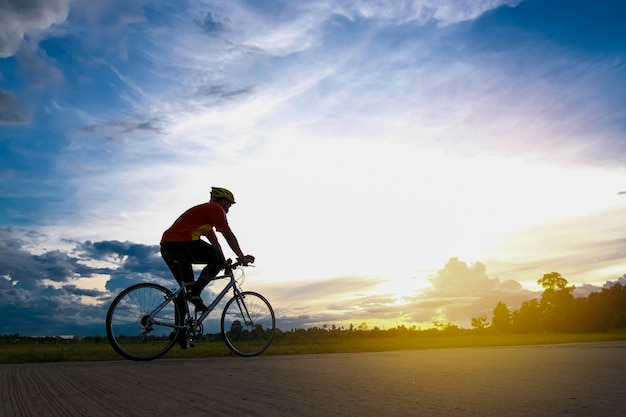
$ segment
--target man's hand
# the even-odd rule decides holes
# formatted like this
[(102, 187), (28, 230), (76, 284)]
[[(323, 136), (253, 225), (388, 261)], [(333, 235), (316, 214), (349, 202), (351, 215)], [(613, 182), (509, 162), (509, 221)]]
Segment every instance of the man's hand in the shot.
[(255, 262), (255, 257), (251, 255), (246, 255), (242, 258), (238, 258), (238, 261), (242, 263), (243, 265), (247, 265)]

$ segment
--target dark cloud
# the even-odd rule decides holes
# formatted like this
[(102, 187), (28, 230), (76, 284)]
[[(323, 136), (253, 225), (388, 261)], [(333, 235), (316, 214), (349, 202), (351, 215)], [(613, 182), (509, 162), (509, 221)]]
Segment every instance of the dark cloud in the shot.
[(166, 134), (167, 132), (163, 126), (165, 123), (161, 118), (155, 117), (151, 117), (144, 120), (141, 119), (137, 120), (128, 120), (118, 123), (116, 127), (119, 131), (119, 133), (130, 133), (136, 131), (144, 131), (151, 132), (159, 134)]
[(608, 281), (604, 284), (603, 288), (610, 288), (617, 284), (619, 284), (623, 286), (626, 285), (626, 274), (623, 275), (623, 276), (614, 281)]
[(51, 25), (60, 23), (66, 20), (69, 12), (69, 6), (70, 0), (4, 0), (0, 2), (0, 58), (12, 56), (19, 48), (22, 41), (27, 34), (40, 31), (49, 28)]
[(573, 295), (576, 297), (586, 297), (595, 292), (599, 292), (603, 289), (602, 288), (595, 285), (589, 284), (584, 284), (579, 286), (575, 286), (574, 290), (573, 291)]
[(146, 245), (129, 242), (109, 241), (92, 242), (88, 241), (79, 245), (80, 250), (84, 259), (112, 262), (120, 267), (106, 271), (109, 278), (106, 284), (106, 289), (112, 293), (138, 282), (148, 280), (157, 281), (165, 285), (172, 285), (174, 281), (172, 280), (169, 272), (160, 256), (159, 247), (155, 245)]
[(152, 116), (144, 118), (140, 115), (136, 114), (131, 117), (119, 120), (83, 126), (78, 131), (104, 136), (110, 138), (112, 142), (118, 137), (127, 135), (136, 132), (146, 132), (159, 134), (163, 135), (168, 133), (164, 127), (165, 121), (159, 117)]
[(61, 271), (68, 271), (70, 262), (60, 254), (54, 252), (41, 255), (34, 255), (23, 249), (27, 245), (28, 240), (23, 230), (8, 228), (0, 229), (0, 274), (6, 277), (4, 281), (0, 281), (3, 288), (7, 286), (18, 286), (24, 288), (31, 288), (36, 286), (38, 281), (49, 278), (55, 281), (64, 280), (59, 278)]
[(233, 99), (248, 96), (254, 93), (254, 87), (252, 86), (236, 89), (231, 89), (223, 85), (203, 85), (197, 88), (196, 98), (211, 98), (212, 102), (219, 104), (222, 100)]
[(164, 266), (159, 254), (159, 247), (156, 245), (146, 245), (129, 242), (113, 241), (106, 241), (94, 242), (89, 241), (80, 244), (80, 248), (88, 258), (100, 260), (109, 260), (112, 258), (122, 260), (125, 271), (136, 272), (152, 272), (156, 268)]
[[(174, 282), (159, 255), (158, 246), (116, 241), (106, 241), (75, 243), (73, 248), (66, 250), (45, 250), (41, 253), (34, 254), (28, 249), (37, 240), (37, 234), (26, 230), (13, 228), (0, 228), (0, 317), (5, 317), (0, 323), (0, 334), (49, 335), (71, 334), (86, 335), (104, 334), (104, 320), (111, 298), (119, 289), (143, 281), (153, 281), (172, 286)], [(106, 279), (106, 290), (101, 289), (102, 279)], [(93, 289), (86, 283), (94, 279)], [(80, 287), (75, 283), (79, 278), (82, 282)]]
[(206, 12), (206, 14), (201, 18), (195, 20), (195, 23), (205, 32), (209, 34), (213, 34), (221, 32), (225, 29), (225, 25), (223, 23), (216, 20), (211, 12)]
[(93, 289), (83, 289), (79, 288), (75, 285), (66, 285), (61, 288), (69, 293), (78, 296), (84, 296), (98, 298), (106, 295), (105, 292)]
[[(115, 269), (89, 266), (85, 261), (89, 261), (89, 254), (86, 250), (76, 254), (60, 250), (51, 250), (35, 255), (28, 250), (28, 246), (36, 242), (33, 233), (22, 229), (10, 228), (0, 228), (0, 275), (6, 276), (5, 281), (10, 281), (11, 285), (21, 288), (27, 288), (31, 289), (39, 286), (41, 281), (47, 279), (58, 283), (67, 282), (77, 278), (89, 277), (98, 274), (111, 274)], [(0, 285), (7, 285), (6, 282)]]
[(17, 98), (11, 93), (5, 90), (0, 89), (0, 124), (23, 124), (28, 123), (28, 119), (23, 115), (19, 107), (19, 103)]
[(78, 260), (67, 255), (68, 254), (59, 250), (53, 250), (40, 255), (36, 255), (31, 258), (37, 266), (41, 274), (39, 278), (46, 278), (58, 282), (65, 282), (71, 279), (75, 272)]

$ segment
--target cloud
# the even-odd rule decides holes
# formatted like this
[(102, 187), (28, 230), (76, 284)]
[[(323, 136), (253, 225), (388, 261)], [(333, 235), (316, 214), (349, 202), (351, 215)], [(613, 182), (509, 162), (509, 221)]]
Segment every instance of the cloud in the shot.
[(129, 242), (111, 241), (92, 242), (88, 241), (79, 245), (82, 259), (90, 259), (104, 261), (109, 261), (123, 265), (123, 273), (139, 274), (160, 272), (163, 275), (164, 264), (161, 258), (158, 245), (147, 245)]
[(355, 18), (356, 17), (393, 22), (395, 24), (402, 24), (412, 22), (427, 23), (434, 20), (441, 25), (447, 25), (475, 19), (487, 11), (496, 8), (504, 6), (515, 6), (522, 0), (464, 0), (460, 1), (450, 0), (415, 0), (399, 2), (387, 0), (378, 0), (372, 1), (358, 0), (347, 4), (340, 3), (334, 5), (335, 9), (347, 17)]
[[(525, 301), (538, 297), (540, 293), (523, 289), (519, 282), (512, 280), (501, 281), (497, 278), (488, 277), (485, 265), (479, 262), (470, 265), (452, 257), (446, 265), (430, 278), (432, 286), (418, 291), (411, 290), (406, 280), (395, 280), (389, 277), (340, 277), (330, 280), (319, 280), (312, 284), (282, 284), (280, 289), (273, 286), (264, 286), (264, 291), (277, 297), (281, 302), (275, 305), (282, 324), (287, 328), (305, 328), (314, 326), (333, 325), (346, 326), (351, 323), (357, 326), (364, 322), (370, 327), (394, 327), (399, 324), (427, 327), (433, 322), (450, 322), (469, 328), (471, 318), (482, 316), (491, 319), (493, 310), (499, 301), (505, 302), (511, 310), (516, 309)], [(403, 293), (396, 293), (400, 288)]]
[(433, 286), (417, 297), (412, 298), (416, 311), (414, 318), (424, 318), (424, 310), (436, 313), (430, 317), (434, 320), (442, 322), (451, 322), (467, 327), (471, 317), (485, 316), (490, 320), (493, 310), (498, 302), (502, 301), (512, 310), (518, 308), (524, 302), (539, 295), (523, 288), (519, 282), (512, 280), (501, 282), (499, 278), (489, 278), (486, 271), (486, 266), (479, 262), (470, 265), (455, 258), (450, 258), (447, 264), (430, 279)]
[(67, 281), (71, 275), (73, 261), (60, 251), (56, 250), (39, 255), (34, 255), (23, 249), (28, 243), (27, 239), (36, 234), (24, 230), (9, 228), (1, 228), (0, 233), (0, 272), (9, 279), (0, 282), (7, 288), (14, 286), (29, 288), (34, 288), (45, 279), (50, 279), (54, 281)]
[(364, 294), (369, 292), (385, 280), (380, 278), (353, 276), (340, 276), (332, 278), (322, 278), (312, 279), (305, 283), (297, 282), (285, 282), (278, 285), (270, 283), (266, 284), (260, 281), (254, 282), (272, 302), (283, 329), (302, 328), (344, 322), (348, 320), (357, 320), (365, 314), (363, 307), (367, 302)]
[(0, 5), (0, 58), (5, 58), (11, 56), (18, 50), (25, 35), (35, 35), (51, 26), (65, 21), (69, 13), (69, 7), (71, 0), (32, 0), (28, 1), (20, 0), (5, 0)]
[(619, 284), (623, 286), (626, 285), (626, 274), (623, 275), (623, 276), (614, 281), (610, 281), (606, 282), (603, 288), (610, 288), (617, 284)]
[(28, 123), (28, 119), (23, 115), (21, 110), (17, 99), (14, 94), (0, 88), (0, 124), (23, 124)]
[(123, 138), (127, 138), (135, 133), (144, 134), (148, 134), (152, 133), (162, 135), (167, 134), (165, 128), (166, 122), (160, 119), (158, 115), (147, 115), (135, 114), (123, 119), (109, 122), (103, 122), (96, 124), (86, 125), (76, 130), (94, 137), (106, 137), (108, 142), (116, 142)]
[(218, 33), (223, 31), (225, 26), (223, 23), (216, 20), (210, 11), (206, 12), (204, 16), (200, 18), (196, 18), (195, 22), (205, 33), (210, 34)]
[[(21, 288), (33, 290), (57, 283), (62, 284), (71, 282), (81, 278), (91, 278), (101, 274), (111, 274), (118, 273), (139, 274), (153, 271), (157, 263), (153, 260), (156, 253), (156, 247), (148, 247), (144, 245), (128, 245), (125, 253), (122, 249), (125, 244), (118, 242), (85, 242), (81, 244), (66, 241), (63, 249), (42, 250), (46, 237), (34, 231), (9, 227), (0, 229), (0, 272), (5, 278), (0, 284), (6, 287)], [(94, 266), (92, 261), (106, 261), (109, 263)], [(108, 247), (116, 247), (121, 249), (117, 252), (113, 251)], [(38, 247), (36, 251), (32, 249)]]
[[(46, 236), (24, 229), (0, 228), (0, 315), (5, 318), (0, 325), (0, 334), (56, 335), (65, 334), (98, 335), (104, 332), (104, 319), (111, 299), (119, 290), (138, 282), (151, 281), (170, 286), (175, 283), (158, 252), (158, 247), (118, 241), (77, 242), (65, 242), (65, 249), (42, 250)], [(38, 246), (38, 253), (33, 253), (33, 246)]]
[[(567, 275), (618, 265), (624, 238), (610, 234), (601, 239), (579, 239), (601, 229), (559, 225), (572, 233), (563, 238), (551, 228), (539, 228), (512, 245), (495, 243), (495, 256), (487, 257), (481, 247), (510, 231), (573, 215), (583, 224), (623, 225), (618, 215), (582, 218), (607, 203), (601, 196), (609, 187), (614, 198), (616, 177), (623, 178), (623, 90), (623, 57), (615, 53), (623, 39), (623, 25), (615, 18), (607, 30), (579, 17), (597, 6), (582, 1), (562, 12), (563, 2), (422, 0), (418, 1), (288, 2), (269, 8), (265, 2), (208, 1), (173, 8), (165, 2), (113, 0), (106, 2), (75, 1), (64, 24), (33, 29), (21, 36), (22, 46), (1, 70), (12, 91), (0, 90), (0, 124), (26, 121), (20, 105), (37, 95), (33, 121), (14, 138), (2, 139), (9, 149), (0, 175), (8, 182), (1, 209), (11, 223), (46, 222), (45, 231), (71, 239), (60, 249), (47, 249), (14, 232), (1, 267), (16, 261), (0, 284), (24, 297), (37, 276), (54, 292), (101, 301), (98, 291), (115, 290), (153, 276), (171, 282), (155, 247), (131, 242), (156, 242), (173, 214), (205, 198), (209, 183), (227, 184), (246, 193), (247, 202), (232, 213), (255, 254), (266, 263), (257, 269), (273, 279), (307, 280), (311, 277), (346, 298), (346, 303), (311, 286), (283, 288), (301, 306), (307, 305), (306, 292), (318, 297), (320, 310), (279, 303), (306, 324), (374, 315), (422, 321), (488, 313), (503, 295), (516, 302), (517, 282), (536, 281), (536, 273), (557, 270)], [(414, 261), (420, 271), (435, 271), (453, 255), (463, 259), (482, 259), (486, 264), (452, 263), (433, 276), (427, 298), (402, 298), (387, 290), (374, 293), (381, 280), (357, 283), (360, 274), (411, 276)], [(291, 197), (278, 210), (264, 211), (265, 183)], [(301, 268), (299, 255), (288, 253), (292, 247), (308, 255), (324, 252), (326, 262)], [(370, 201), (381, 189), (395, 198), (391, 215)], [(69, 3), (32, 1), (23, 7), (45, 10)], [(402, 259), (402, 273), (389, 270), (392, 256)], [(274, 278), (272, 268), (286, 267), (285, 278)], [(319, 195), (342, 204), (313, 204)], [(485, 264), (495, 275), (516, 280), (503, 282), (487, 275)], [(582, 48), (579, 41), (593, 31), (593, 41)], [(327, 283), (326, 274), (342, 278)], [(367, 243), (372, 241), (401, 243), (392, 245)], [(601, 13), (620, 15), (617, 9)], [(344, 259), (359, 259), (351, 266)]]
[[(492, 270), (498, 271), (499, 274), (532, 284), (545, 273), (556, 270), (572, 284), (578, 286), (585, 283), (597, 285), (613, 279), (625, 269), (626, 243), (620, 228), (615, 227), (626, 222), (626, 213), (621, 205), (617, 205), (613, 208), (562, 218), (555, 218), (548, 222), (512, 232), (492, 241), (486, 251), (489, 255), (484, 258)], [(611, 193), (607, 191), (604, 196), (600, 192), (596, 199), (611, 197)], [(604, 184), (598, 183), (596, 188), (604, 188)]]
[(433, 286), (431, 293), (438, 296), (444, 296), (452, 294), (466, 294), (470, 295), (477, 294), (493, 290), (499, 287), (500, 283), (499, 278), (488, 278), (486, 274), (486, 266), (479, 262), (469, 266), (456, 258), (451, 258), (443, 269), (439, 270), (436, 276), (430, 279)]
[[(45, 250), (45, 236), (25, 229), (1, 228), (0, 233), (0, 313), (6, 318), (0, 325), (0, 334), (58, 335), (65, 334), (95, 335), (102, 334), (105, 315), (112, 297), (122, 289), (139, 282), (152, 281), (170, 287), (176, 285), (159, 254), (157, 246), (117, 240), (75, 242), (66, 240), (64, 249)], [(488, 275), (486, 266), (479, 262), (469, 264), (451, 257), (446, 265), (430, 277), (431, 286), (421, 290), (411, 290), (411, 280), (350, 275), (278, 283), (270, 281), (254, 280), (255, 289), (266, 295), (274, 307), (279, 327), (284, 330), (327, 325), (347, 326), (351, 323), (357, 326), (364, 322), (370, 327), (388, 328), (399, 324), (424, 327), (433, 322), (451, 322), (467, 328), (472, 317), (486, 316), (489, 320), (498, 301), (505, 302), (511, 310), (518, 309), (522, 302), (539, 297), (541, 293), (526, 290), (515, 280), (502, 281)], [(577, 297), (602, 289), (592, 284), (577, 287)], [(214, 292), (219, 288), (212, 285), (207, 290)], [(625, 282), (625, 275), (614, 282)]]

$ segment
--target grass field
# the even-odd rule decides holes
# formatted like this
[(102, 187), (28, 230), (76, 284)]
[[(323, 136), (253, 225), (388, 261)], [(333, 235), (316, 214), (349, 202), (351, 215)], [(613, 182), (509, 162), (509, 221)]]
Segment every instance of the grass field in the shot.
[[(626, 332), (590, 334), (548, 334), (526, 335), (415, 335), (409, 334), (391, 337), (358, 337), (347, 339), (329, 338), (311, 339), (277, 338), (263, 355), (280, 355), (367, 352), (402, 350), (502, 346), (573, 343), (579, 343), (626, 340)], [(106, 343), (67, 342), (55, 344), (0, 344), (0, 364), (18, 363), (68, 362), (124, 360)], [(176, 346), (162, 358), (194, 358), (228, 356), (232, 355), (222, 341), (199, 341), (194, 349), (182, 350)]]

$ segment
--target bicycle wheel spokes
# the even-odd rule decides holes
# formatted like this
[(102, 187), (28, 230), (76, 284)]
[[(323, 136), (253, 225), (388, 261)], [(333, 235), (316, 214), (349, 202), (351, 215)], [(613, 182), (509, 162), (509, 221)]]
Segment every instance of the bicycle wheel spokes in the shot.
[(263, 352), (270, 344), (275, 331), (275, 319), (273, 310), (268, 301), (258, 293), (252, 292), (243, 292), (229, 300), (224, 309), (221, 321), (221, 331), (227, 345), (231, 351), (241, 356), (254, 356)]
[(170, 292), (165, 288), (157, 284), (147, 283), (142, 283), (130, 287), (123, 291), (115, 298), (110, 307), (107, 315), (106, 328), (108, 339), (113, 348), (124, 357), (134, 360), (149, 360), (157, 358), (166, 353), (175, 344), (176, 330), (176, 324), (183, 322), (175, 301), (169, 301), (159, 311), (155, 310), (165, 302), (165, 296)]

